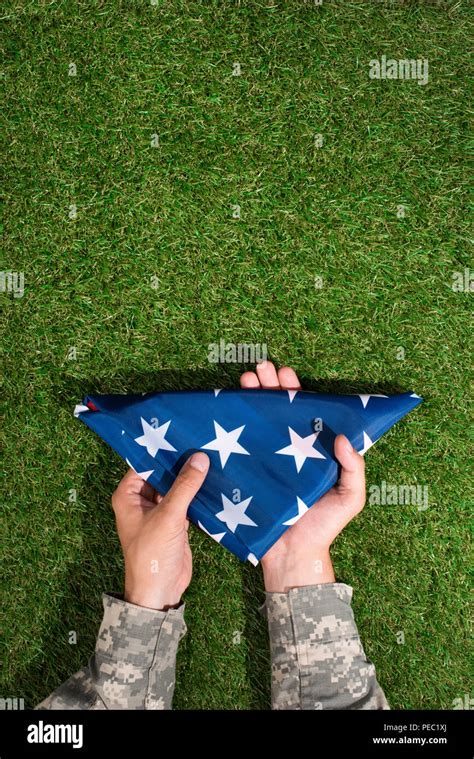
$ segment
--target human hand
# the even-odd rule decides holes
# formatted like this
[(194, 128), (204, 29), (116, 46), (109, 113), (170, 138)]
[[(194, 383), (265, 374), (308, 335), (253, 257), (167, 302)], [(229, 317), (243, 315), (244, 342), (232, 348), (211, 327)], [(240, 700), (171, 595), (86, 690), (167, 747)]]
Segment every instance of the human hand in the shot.
[(192, 574), (192, 557), (188, 539), (189, 522), (186, 517), (188, 506), (204, 482), (209, 466), (209, 457), (201, 452), (196, 452), (188, 459), (167, 494), (163, 497), (151, 486), (130, 469), (119, 484), (112, 496), (112, 505), (115, 513), (117, 529), (125, 560), (125, 601), (153, 609), (164, 610), (178, 604), (182, 594), (189, 585)]
[[(342, 468), (339, 482), (282, 535), (261, 560), (266, 590), (270, 592), (287, 592), (288, 588), (314, 584), (336, 582), (330, 556), (330, 546), (338, 534), (363, 508), (365, 501), (365, 467), (363, 457), (356, 452), (344, 435), (337, 435), (335, 442), (335, 455)], [(277, 371), (272, 363), (265, 362), (256, 366), (256, 372), (246, 372), (241, 377), (241, 388), (302, 389), (294, 369), (285, 367)]]

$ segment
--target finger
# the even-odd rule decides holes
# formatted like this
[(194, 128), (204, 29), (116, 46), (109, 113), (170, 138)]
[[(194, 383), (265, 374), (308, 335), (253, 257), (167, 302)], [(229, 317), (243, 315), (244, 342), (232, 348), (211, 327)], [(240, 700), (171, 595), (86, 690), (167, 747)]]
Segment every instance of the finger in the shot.
[(157, 492), (150, 484), (137, 474), (134, 470), (130, 468), (120, 482), (112, 496), (112, 505), (113, 509), (116, 514), (120, 511), (125, 511), (134, 501), (135, 496), (141, 496), (151, 505), (160, 502), (156, 500)]
[(156, 504), (139, 493), (131, 493), (125, 498), (121, 497), (115, 498), (115, 493), (112, 497), (112, 504), (118, 526), (126, 524), (130, 525), (138, 523), (142, 516), (143, 511), (147, 512), (156, 508)]
[(120, 482), (112, 495), (112, 506), (115, 513), (122, 511), (127, 508), (127, 504), (130, 497), (141, 492), (143, 481), (136, 473), (133, 469), (130, 468)]
[(191, 502), (202, 485), (204, 481), (208, 471), (210, 463), (209, 457), (203, 452), (196, 452), (189, 458), (180, 471), (173, 485), (163, 499), (161, 503), (159, 511), (163, 514), (167, 513), (178, 518), (184, 518)]
[(278, 377), (279, 383), (282, 389), (295, 389), (297, 390), (302, 389), (300, 383), (295, 371), (289, 367), (283, 367), (278, 370)]
[(155, 502), (157, 492), (149, 482), (144, 479), (134, 470), (132, 470), (134, 476), (130, 475), (130, 477), (126, 476), (125, 488), (124, 492), (128, 495), (136, 493), (140, 494), (150, 501)]
[(151, 485), (151, 484), (139, 477), (140, 482), (137, 483), (135, 487), (138, 492), (148, 500), (153, 501), (156, 493), (155, 489)]
[(260, 388), (260, 383), (256, 373), (248, 371), (242, 374), (240, 378), (240, 383), (242, 388), (246, 389), (251, 388)]
[(341, 465), (341, 473), (338, 487), (346, 494), (353, 496), (355, 505), (362, 507), (365, 501), (365, 463), (363, 457), (357, 453), (345, 435), (337, 435), (335, 442), (335, 454), (337, 459)]
[(117, 489), (119, 488), (123, 489), (127, 491), (135, 491), (143, 480), (140, 478), (138, 476), (134, 469), (129, 468), (127, 472), (122, 479), (119, 484)]
[(134, 469), (130, 468), (119, 483), (117, 489), (124, 493), (137, 493), (139, 492), (146, 496), (151, 495), (153, 490), (152, 486), (141, 477), (138, 474)]
[(274, 364), (268, 361), (265, 361), (257, 365), (256, 372), (262, 388), (271, 389), (280, 389), (280, 386), (277, 373)]

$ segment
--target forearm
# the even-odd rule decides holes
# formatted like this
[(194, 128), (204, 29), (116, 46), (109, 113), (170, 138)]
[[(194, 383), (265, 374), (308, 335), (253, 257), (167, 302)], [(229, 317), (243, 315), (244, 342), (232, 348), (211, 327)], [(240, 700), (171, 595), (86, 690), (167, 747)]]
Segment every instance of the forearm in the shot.
[(37, 706), (36, 709), (171, 709), (175, 680), (175, 667), (178, 644), (186, 631), (183, 613), (184, 604), (178, 608), (161, 611), (140, 607), (124, 601), (120, 596), (103, 593), (104, 615), (97, 639), (95, 652), (87, 666), (74, 675)]
[(389, 709), (388, 704), (376, 678), (374, 665), (366, 658), (358, 633), (351, 607), (352, 589), (343, 583), (328, 582), (319, 584), (291, 588), (286, 592), (266, 592), (266, 607), (269, 631), (272, 663), (272, 709)]

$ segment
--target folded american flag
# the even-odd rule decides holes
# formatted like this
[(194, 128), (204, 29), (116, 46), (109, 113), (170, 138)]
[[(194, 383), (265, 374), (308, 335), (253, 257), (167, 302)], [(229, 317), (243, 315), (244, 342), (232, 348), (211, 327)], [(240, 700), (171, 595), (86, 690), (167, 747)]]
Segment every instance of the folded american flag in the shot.
[(83, 405), (76, 406), (74, 413), (112, 447), (136, 472), (159, 492), (165, 494), (171, 486), (185, 460), (195, 451), (203, 450), (210, 456), (211, 464), (206, 480), (188, 510), (188, 518), (242, 560), (248, 560), (255, 565), (282, 534), (338, 481), (339, 466), (334, 454), (335, 435), (345, 434), (355, 449), (363, 454), (393, 425), (422, 401), (414, 392), (388, 396), (374, 394), (338, 395), (291, 390), (239, 389), (164, 392), (145, 395), (103, 395), (86, 397)]

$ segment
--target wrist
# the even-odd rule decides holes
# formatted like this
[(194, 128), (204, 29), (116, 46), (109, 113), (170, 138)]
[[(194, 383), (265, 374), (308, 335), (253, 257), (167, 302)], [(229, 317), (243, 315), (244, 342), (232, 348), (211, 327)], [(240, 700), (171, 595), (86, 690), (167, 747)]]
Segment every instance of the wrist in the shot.
[(261, 562), (263, 571), (265, 588), (266, 592), (275, 592), (286, 593), (291, 588), (318, 584), (335, 583), (335, 577), (328, 547), (323, 551), (307, 556), (286, 556), (269, 559), (262, 558)]
[(181, 598), (178, 594), (140, 591), (128, 588), (126, 584), (124, 594), (124, 600), (128, 603), (138, 606), (158, 611), (166, 611), (171, 608), (177, 608), (181, 602)]

